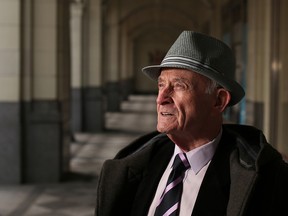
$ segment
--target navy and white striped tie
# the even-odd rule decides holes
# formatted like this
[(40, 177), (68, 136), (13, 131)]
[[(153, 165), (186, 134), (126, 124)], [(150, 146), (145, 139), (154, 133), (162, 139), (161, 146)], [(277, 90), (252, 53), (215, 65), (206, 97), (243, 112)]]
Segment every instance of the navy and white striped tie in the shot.
[(173, 168), (170, 174), (167, 182), (166, 187), (160, 199), (159, 204), (156, 208), (155, 214), (153, 215), (158, 216), (174, 216), (179, 215), (181, 197), (183, 188), (183, 180), (185, 173), (186, 170), (190, 168), (190, 165), (188, 161), (185, 153), (180, 153), (175, 156), (175, 158), (173, 164)]

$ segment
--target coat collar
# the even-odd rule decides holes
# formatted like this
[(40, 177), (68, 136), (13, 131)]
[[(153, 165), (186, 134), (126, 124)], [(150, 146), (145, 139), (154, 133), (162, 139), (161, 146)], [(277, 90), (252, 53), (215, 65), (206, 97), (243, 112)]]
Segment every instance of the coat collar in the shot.
[[(264, 136), (261, 131), (251, 126), (235, 125), (223, 125), (223, 134), (218, 147), (207, 171), (202, 183), (194, 209), (193, 215), (211, 215), (211, 212), (216, 215), (243, 215), (247, 207), (247, 203), (252, 193), (258, 174), (261, 170), (262, 166), (272, 160), (279, 159), (279, 154), (269, 145), (267, 143)], [(210, 208), (206, 208), (208, 204)]]
[(234, 151), (231, 152), (230, 159), (230, 177), (231, 181), (230, 190), (229, 201), (227, 209), (227, 215), (244, 215), (247, 208), (247, 204), (250, 197), (252, 196), (254, 187), (260, 173), (263, 168), (267, 164), (274, 160), (281, 160), (281, 156), (272, 146), (268, 144), (261, 130), (251, 126), (237, 125), (225, 125), (224, 127), (227, 134), (229, 134), (232, 139), (233, 143), (236, 143), (236, 147)]

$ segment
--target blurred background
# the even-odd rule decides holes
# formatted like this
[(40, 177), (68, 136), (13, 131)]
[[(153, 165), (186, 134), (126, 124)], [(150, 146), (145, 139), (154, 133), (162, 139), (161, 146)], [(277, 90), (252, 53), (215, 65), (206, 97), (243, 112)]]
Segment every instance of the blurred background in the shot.
[[(282, 0), (112, 0), (0, 0), (0, 168), (0, 199), (9, 185), (12, 191), (28, 185), (54, 184), (70, 181), (84, 174), (85, 181), (95, 181), (91, 187), (95, 188), (97, 176), (103, 160), (114, 156), (118, 149), (126, 145), (138, 136), (155, 129), (155, 96), (157, 92), (156, 84), (141, 74), (141, 68), (148, 65), (160, 63), (165, 54), (178, 35), (184, 30), (194, 30), (214, 36), (228, 43), (235, 53), (237, 64), (235, 78), (245, 89), (246, 97), (238, 104), (225, 112), (225, 122), (253, 125), (263, 130), (269, 142), (284, 155), (288, 154), (288, 145), (284, 136), (288, 133), (288, 25), (288, 0)], [(91, 162), (79, 167), (72, 162), (85, 147), (85, 157)], [(27, 192), (30, 197), (37, 192), (31, 193), (31, 187)], [(93, 144), (92, 151), (88, 144)]]

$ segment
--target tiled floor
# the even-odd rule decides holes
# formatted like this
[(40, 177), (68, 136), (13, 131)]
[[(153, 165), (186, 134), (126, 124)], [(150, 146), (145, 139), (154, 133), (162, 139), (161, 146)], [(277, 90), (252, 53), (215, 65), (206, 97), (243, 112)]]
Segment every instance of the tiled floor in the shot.
[(71, 174), (66, 182), (57, 184), (41, 185), (0, 185), (0, 216), (90, 216), (94, 215), (94, 209), (97, 181), (98, 177), (103, 161), (114, 156), (118, 150), (126, 145), (139, 136), (148, 132), (155, 130), (156, 123), (155, 96), (143, 96), (135, 95), (129, 97), (129, 101), (124, 101), (121, 106), (121, 112), (113, 113), (106, 113), (106, 125), (107, 131), (95, 134), (75, 134), (75, 140), (71, 145), (71, 159), (70, 164), (71, 170)]

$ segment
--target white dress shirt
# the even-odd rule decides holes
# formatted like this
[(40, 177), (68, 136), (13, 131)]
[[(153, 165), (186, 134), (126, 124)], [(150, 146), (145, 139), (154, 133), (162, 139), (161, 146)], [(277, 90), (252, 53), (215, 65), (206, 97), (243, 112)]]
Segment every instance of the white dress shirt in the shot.
[[(185, 176), (183, 182), (183, 190), (180, 207), (180, 216), (186, 216), (191, 215), (193, 210), (200, 187), (202, 182), (211, 160), (214, 154), (222, 134), (222, 129), (217, 137), (208, 143), (203, 145), (188, 152), (186, 152), (187, 158), (190, 164), (191, 168), (185, 171)], [(172, 166), (175, 156), (182, 151), (176, 144), (175, 146), (174, 153), (166, 169), (163, 174), (158, 186), (156, 193), (149, 209), (148, 216), (153, 216), (161, 195), (165, 189), (167, 180), (172, 169)]]

